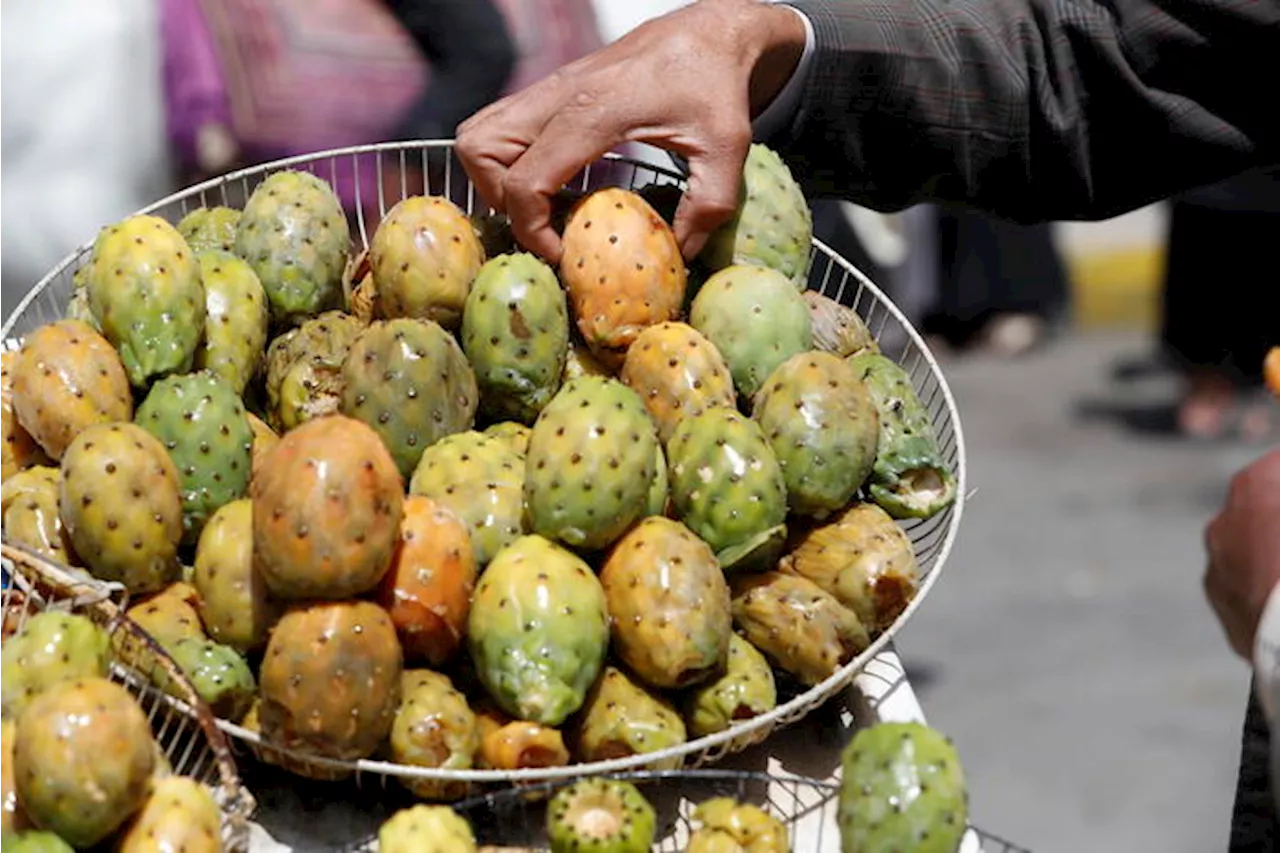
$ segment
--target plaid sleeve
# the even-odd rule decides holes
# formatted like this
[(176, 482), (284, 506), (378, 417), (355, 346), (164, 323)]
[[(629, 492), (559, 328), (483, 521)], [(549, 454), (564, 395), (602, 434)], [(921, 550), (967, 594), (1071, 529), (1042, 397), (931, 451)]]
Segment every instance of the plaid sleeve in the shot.
[(879, 210), (895, 210), (923, 201), (957, 202), (1021, 222), (1105, 218), (1251, 168), (1280, 162), (1280, 0), (788, 0), (813, 22), (817, 48), (807, 90), (788, 133), (777, 141), (812, 194), (841, 196)]

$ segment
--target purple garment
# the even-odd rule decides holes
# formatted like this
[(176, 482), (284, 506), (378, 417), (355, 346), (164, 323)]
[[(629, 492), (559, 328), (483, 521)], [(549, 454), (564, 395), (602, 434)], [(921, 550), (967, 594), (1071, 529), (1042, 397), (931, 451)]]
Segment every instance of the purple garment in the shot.
[(202, 11), (197, 0), (160, 0), (159, 14), (163, 53), (163, 84), (168, 135), (178, 161), (186, 171), (197, 170), (196, 138), (200, 127), (212, 123), (231, 127), (232, 122), (230, 106), (219, 60)]

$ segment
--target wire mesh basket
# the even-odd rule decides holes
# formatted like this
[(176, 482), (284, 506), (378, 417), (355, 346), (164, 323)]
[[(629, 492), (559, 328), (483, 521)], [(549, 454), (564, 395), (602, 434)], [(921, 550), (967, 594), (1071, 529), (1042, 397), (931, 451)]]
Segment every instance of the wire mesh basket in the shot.
[[(30, 617), (41, 612), (68, 612), (88, 617), (109, 635), (111, 654), (108, 678), (123, 685), (136, 699), (151, 724), (153, 735), (175, 773), (209, 785), (222, 814), (222, 848), (233, 853), (249, 849), (249, 819), (256, 807), (252, 795), (242, 786), (228, 741), (186, 676), (168, 655), (123, 612), (123, 586), (84, 581), (20, 546), (2, 545), (5, 585), (0, 595), (4, 641), (19, 632)], [(156, 683), (165, 683), (170, 693), (156, 688)]]
[[(345, 761), (271, 751), (272, 763), (287, 764), (311, 777), (333, 779), (366, 773), (381, 777), (441, 780), (472, 784), (507, 784), (659, 766), (699, 767), (765, 739), (775, 728), (791, 724), (838, 693), (875, 656), (914, 615), (940, 573), (954, 541), (964, 506), (966, 469), (963, 437), (956, 404), (933, 355), (896, 306), (862, 273), (826, 245), (814, 239), (808, 269), (808, 287), (858, 311), (883, 352), (903, 367), (931, 418), (944, 462), (955, 473), (958, 494), (952, 504), (931, 517), (900, 522), (914, 546), (920, 575), (918, 592), (892, 625), (873, 640), (869, 647), (823, 682), (807, 688), (780, 677), (778, 704), (772, 711), (737, 723), (732, 728), (659, 752), (571, 766), (508, 771), (423, 768), (370, 759)], [(445, 196), (469, 214), (488, 212), (455, 159), (452, 141), (441, 140), (353, 147), (290, 158), (234, 172), (179, 192), (140, 211), (176, 222), (193, 209), (217, 205), (241, 208), (253, 189), (270, 174), (287, 168), (309, 171), (343, 190), (343, 195), (355, 199), (348, 212), (352, 224), (353, 258), (366, 249), (379, 221), (395, 203), (414, 194)], [(4, 347), (17, 348), (25, 332), (62, 317), (73, 289), (73, 274), (89, 261), (92, 242), (85, 242), (36, 285), (3, 324)], [(681, 173), (613, 153), (586, 167), (565, 188), (585, 192), (608, 186), (638, 189), (648, 185), (684, 187)], [(261, 755), (259, 734), (224, 719), (217, 725)], [(372, 185), (362, 175), (374, 174)]]
[[(636, 783), (657, 814), (654, 853), (683, 853), (697, 824), (693, 812), (699, 804), (716, 797), (730, 797), (741, 803), (755, 805), (780, 821), (786, 829), (791, 849), (808, 853), (830, 853), (841, 848), (836, 818), (838, 785), (802, 777), (738, 771), (697, 769), (677, 771), (641, 771), (613, 774), (606, 777)], [(548, 849), (544, 827), (547, 800), (559, 789), (573, 783), (573, 778), (542, 782), (527, 788), (496, 791), (455, 804), (453, 808), (470, 822), (479, 844), (485, 849), (540, 853)], [(962, 842), (959, 853), (1025, 853), (1029, 851), (971, 826)], [(377, 853), (378, 843), (376, 836), (351, 849), (348, 853)]]

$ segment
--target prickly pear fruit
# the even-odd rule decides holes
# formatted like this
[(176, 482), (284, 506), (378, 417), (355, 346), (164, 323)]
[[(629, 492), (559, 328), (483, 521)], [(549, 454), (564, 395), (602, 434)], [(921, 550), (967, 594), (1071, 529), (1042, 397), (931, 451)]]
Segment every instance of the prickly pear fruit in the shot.
[(737, 390), (749, 400), (773, 371), (788, 358), (811, 349), (813, 340), (809, 310), (803, 298), (787, 278), (775, 270), (760, 266), (734, 265), (718, 271), (706, 281), (692, 302), (689, 322), (715, 346), (727, 364)]
[(379, 590), (378, 601), (387, 611), (396, 628), (407, 661), (425, 660), (430, 666), (440, 666), (449, 661), (461, 645), (477, 571), (477, 565), (468, 528), (456, 514), (443, 505), (422, 496), (411, 496), (404, 500), (403, 518), (399, 533), (400, 540), (393, 555), (391, 568), (384, 577)]
[(16, 738), (16, 721), (5, 717), (0, 723), (0, 831), (5, 838), (5, 847), (7, 851), (10, 833), (19, 832), (29, 829), (30, 821), (18, 806), (16, 786), (13, 768), (13, 757)]
[(537, 535), (521, 537), (498, 553), (482, 575), (476, 589), (468, 621), (468, 645), (480, 680), (501, 709), (518, 718), (548, 725), (558, 725), (581, 706), (587, 689), (601, 669), (608, 642), (608, 617), (603, 589), (588, 565), (572, 553)]
[(365, 327), (352, 316), (338, 311), (330, 311), (304, 322), (301, 326), (275, 338), (269, 346), (266, 357), (266, 385), (269, 423), (276, 431), (285, 432), (311, 419), (338, 412), (342, 387), (342, 366), (351, 345)]
[(378, 835), (378, 853), (476, 853), (477, 847), (473, 831), (465, 819), (451, 808), (441, 805), (418, 804), (398, 811), (380, 827)]
[[(578, 721), (576, 752), (580, 761), (593, 762), (644, 754), (678, 746), (686, 741), (686, 727), (679, 714), (667, 700), (639, 685), (618, 668), (608, 665), (590, 690)], [(676, 769), (683, 762), (679, 757), (651, 763), (646, 769)]]
[(871, 644), (867, 630), (854, 613), (811, 581), (797, 576), (770, 571), (751, 575), (740, 574), (730, 580), (733, 618), (747, 639), (779, 667), (807, 686), (817, 685)]
[(337, 196), (326, 182), (307, 172), (288, 170), (272, 174), (256, 187), (246, 202), (237, 226), (235, 252), (252, 266), (267, 295), (273, 319), (280, 322), (297, 322), (338, 306), (341, 299), (341, 281), (350, 246), (349, 225)]
[[(207, 639), (183, 638), (167, 645), (167, 652), (187, 676), (197, 693), (218, 718), (240, 719), (252, 704), (256, 688), (254, 676), (244, 659), (232, 648)], [(162, 678), (161, 689), (171, 688)]]
[(98, 676), (62, 682), (46, 689), (26, 707), (17, 721), (14, 769), (20, 807), (36, 825), (53, 832), (78, 848), (91, 847), (115, 831), (144, 804), (155, 762), (154, 744), (148, 720), (132, 695), (121, 686)]
[(424, 450), (444, 437), (472, 428), (479, 398), (475, 375), (457, 341), (435, 322), (404, 318), (374, 323), (354, 341), (343, 365), (342, 413), (367, 423), (387, 446), (406, 482), (411, 476)]
[(875, 460), (879, 429), (879, 417), (868, 391), (848, 363), (829, 353), (813, 351), (791, 357), (770, 374), (753, 402), (753, 418), (759, 423), (781, 465), (791, 512), (821, 519), (846, 505), (870, 474)]
[(503, 441), (471, 430), (449, 436), (433, 445), (424, 452), (410, 482), (409, 493), (426, 497), (451, 510), (469, 529), (477, 563), (482, 567), (502, 548), (523, 534), (523, 495), (525, 464)]
[(67, 567), (79, 565), (79, 557), (75, 553), (59, 514), (59, 469), (47, 466), (38, 466), (10, 475), (6, 474), (0, 487), (0, 508), (3, 512), (3, 531), (6, 539)]
[(655, 475), (654, 460), (659, 444), (655, 428), (636, 392), (616, 380), (592, 376), (569, 381), (545, 408), (534, 425), (526, 461), (524, 495), (532, 531), (582, 550), (602, 549), (617, 539), (647, 508), (649, 490)]
[(644, 519), (618, 541), (599, 572), (611, 621), (612, 648), (624, 664), (648, 685), (659, 688), (681, 688), (706, 680), (725, 665), (732, 625), (729, 589), (711, 548), (679, 522), (656, 516)]
[(684, 302), (687, 271), (673, 232), (652, 207), (637, 194), (620, 188), (607, 188), (591, 193), (570, 211), (564, 231), (560, 276), (568, 292), (576, 324), (588, 347), (604, 365), (617, 368), (641, 329), (657, 323), (676, 319)]
[(279, 441), (279, 437), (268, 424), (252, 412), (246, 411), (246, 416), (253, 434), (252, 453), (252, 467), (251, 480), (257, 477), (266, 457)]
[(435, 196), (414, 196), (402, 200), (389, 210), (378, 226), (370, 243), (369, 257), (381, 315), (388, 318), (406, 317), (433, 321), (450, 330), (458, 328), (469, 291), (484, 260), (484, 252), (479, 237), (464, 213), (447, 198)]
[(29, 467), (48, 464), (49, 460), (36, 442), (18, 420), (13, 408), (13, 370), (19, 356), (18, 351), (5, 351), (0, 356), (0, 420), (2, 424), (2, 470), (0, 476), (5, 480)]
[(135, 413), (135, 422), (162, 442), (177, 467), (182, 492), (184, 543), (195, 544), (210, 515), (226, 503), (240, 498), (247, 492), (252, 468), (252, 433), (241, 398), (228, 382), (210, 373), (202, 372), (179, 376), (168, 376), (155, 383)]
[(510, 770), (533, 768), (567, 766), (571, 760), (560, 730), (532, 722), (512, 719), (495, 706), (481, 705), (475, 709), (481, 741), (475, 762), (479, 768)]
[(178, 472), (163, 444), (147, 431), (130, 422), (95, 425), (81, 432), (63, 455), (59, 508), (75, 550), (97, 578), (123, 583), (134, 596), (158, 590), (177, 579), (181, 571), (176, 554), (182, 535), (182, 507)]
[(6, 832), (3, 839), (3, 853), (74, 853), (74, 848), (54, 832), (32, 829), (24, 829), (11, 834)]
[(272, 631), (260, 670), (259, 726), (268, 745), (302, 753), (348, 760), (369, 757), (389, 733), (401, 696), (402, 652), (389, 616), (378, 606), (363, 600), (306, 604), (287, 612)]
[(513, 451), (523, 460), (527, 455), (529, 440), (532, 434), (531, 428), (524, 424), (512, 421), (505, 421), (491, 425), (484, 430), (484, 434), (508, 444)]
[(955, 853), (967, 829), (968, 795), (964, 769), (952, 742), (941, 733), (919, 722), (883, 722), (858, 731), (842, 753), (843, 773), (837, 811), (843, 850), (873, 853), (906, 849), (928, 853)]
[(169, 776), (156, 782), (146, 802), (117, 842), (116, 853), (221, 853), (221, 812), (209, 789), (192, 778), (180, 776)]
[(584, 376), (612, 376), (613, 372), (602, 364), (584, 343), (572, 337), (567, 351), (563, 381), (567, 382), (572, 379)]
[(173, 226), (157, 216), (136, 215), (106, 228), (95, 244), (86, 286), (90, 307), (107, 340), (116, 348), (132, 385), (144, 389), (155, 379), (171, 373), (185, 373), (192, 369), (196, 350), (203, 336), (206, 309), (199, 265), (190, 247)]
[(511, 419), (531, 424), (561, 385), (569, 339), (569, 321), (565, 295), (553, 270), (533, 254), (522, 253), (495, 257), (482, 266), (465, 304), (460, 337), (463, 347), (475, 370), (481, 394), (481, 410), (491, 419)]
[(552, 853), (648, 853), (654, 843), (656, 832), (656, 815), (654, 809), (634, 784), (624, 780), (587, 778), (579, 780), (558, 790), (551, 799), (546, 810), (545, 827)]
[(787, 831), (782, 822), (757, 806), (747, 803), (739, 803), (729, 797), (717, 797), (700, 803), (694, 810), (693, 821), (697, 827), (691, 835), (685, 853), (719, 853), (723, 851), (748, 851), (752, 853), (790, 853), (791, 847)]
[[(455, 688), (447, 676), (421, 671), (432, 677), (421, 681), (403, 696), (390, 733), (390, 754), (395, 762), (412, 766), (462, 770), (471, 769), (480, 741), (476, 718), (464, 695)], [(406, 787), (421, 799), (455, 800), (467, 795), (469, 784), (428, 779), (401, 778)]]
[(669, 473), (665, 453), (659, 444), (655, 452), (655, 474), (650, 486), (646, 507), (645, 516), (658, 516), (667, 514), (670, 494)]
[(392, 458), (374, 431), (363, 423), (337, 414), (311, 420), (285, 435), (268, 458), (252, 489), (254, 559), (270, 592), (280, 599), (326, 598), (343, 599), (374, 589), (389, 568), (402, 515), (403, 485)]
[(128, 377), (118, 355), (104, 337), (79, 320), (62, 320), (39, 327), (28, 335), (13, 367), (12, 381), (13, 409), (19, 423), (52, 459), (60, 460), (69, 444), (86, 428), (98, 424), (129, 420), (134, 409)]
[(723, 569), (769, 564), (782, 548), (787, 509), (785, 486), (779, 464), (758, 425), (734, 409), (715, 408), (680, 423), (667, 446), (672, 500), (676, 515), (714, 550)]
[(685, 323), (663, 322), (642, 330), (628, 351), (619, 376), (621, 380), (639, 395), (658, 429), (660, 440), (665, 444), (681, 421), (713, 407), (734, 407), (736, 402), (732, 377), (719, 351), (698, 331)]
[(195, 367), (208, 370), (228, 383), (237, 394), (243, 394), (248, 383), (259, 371), (267, 342), (269, 312), (265, 293), (257, 276), (245, 261), (227, 251), (207, 251), (198, 253), (206, 307), (204, 341), (196, 355)]
[(854, 503), (825, 524), (805, 530), (797, 536), (789, 553), (779, 562), (779, 569), (811, 580), (857, 614), (861, 622), (874, 634), (887, 629), (913, 599), (918, 588), (918, 567), (912, 543), (901, 527), (881, 508), (872, 503)]
[(109, 659), (109, 641), (105, 632), (87, 617), (75, 614), (51, 611), (30, 615), (20, 631), (0, 647), (3, 716), (7, 719), (17, 719), (23, 711), (39, 694), (57, 684), (87, 677), (107, 675)]
[(253, 513), (251, 499), (241, 499), (222, 506), (211, 518), (200, 538), (196, 552), (192, 582), (198, 594), (196, 602), (200, 617), (211, 639), (244, 653), (255, 651), (265, 644), (269, 630), (279, 617), (279, 606), (268, 595), (266, 584), (253, 559)]
[(181, 639), (206, 640), (200, 615), (197, 609), (198, 595), (194, 587), (184, 581), (177, 581), (159, 592), (134, 603), (126, 610), (126, 615), (161, 646), (168, 648)]
[(803, 193), (787, 166), (775, 152), (758, 142), (750, 147), (743, 169), (743, 183), (739, 203), (734, 215), (712, 233), (699, 257), (711, 269), (718, 270), (733, 264), (752, 264), (775, 269), (792, 281), (798, 291), (804, 288), (813, 232), (811, 211)]
[(847, 360), (856, 376), (864, 383), (879, 414), (878, 444), (869, 490), (872, 499), (895, 518), (928, 518), (954, 502), (958, 487), (956, 476), (944, 462), (928, 411), (918, 397), (905, 370), (881, 354), (863, 354)]
[(176, 228), (186, 241), (192, 250), (197, 253), (214, 250), (228, 252), (234, 252), (237, 228), (241, 214), (239, 210), (224, 206), (197, 208), (189, 212), (177, 223)]
[(806, 290), (802, 295), (810, 312), (813, 334), (813, 348), (844, 357), (867, 353), (879, 353), (877, 341), (855, 309), (813, 290)]
[(776, 686), (772, 670), (767, 660), (757, 649), (739, 635), (733, 634), (730, 640), (726, 666), (723, 672), (693, 689), (686, 698), (685, 715), (689, 731), (694, 737), (701, 737), (725, 730), (740, 721), (753, 718), (774, 709), (777, 702)]

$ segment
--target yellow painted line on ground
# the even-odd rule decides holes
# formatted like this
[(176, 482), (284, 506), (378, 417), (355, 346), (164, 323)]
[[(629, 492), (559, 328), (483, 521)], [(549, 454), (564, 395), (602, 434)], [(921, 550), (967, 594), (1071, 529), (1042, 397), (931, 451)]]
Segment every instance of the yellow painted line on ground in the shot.
[(1161, 308), (1165, 254), (1163, 245), (1141, 245), (1076, 254), (1065, 258), (1071, 285), (1074, 323), (1081, 328), (1122, 328), (1150, 330), (1158, 324)]

